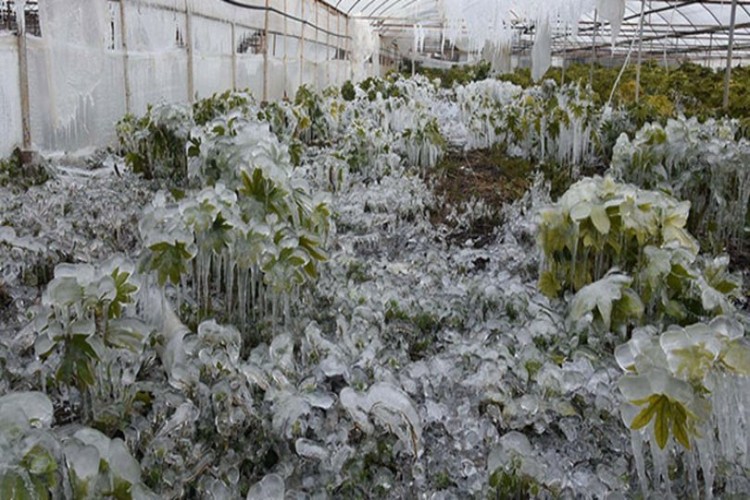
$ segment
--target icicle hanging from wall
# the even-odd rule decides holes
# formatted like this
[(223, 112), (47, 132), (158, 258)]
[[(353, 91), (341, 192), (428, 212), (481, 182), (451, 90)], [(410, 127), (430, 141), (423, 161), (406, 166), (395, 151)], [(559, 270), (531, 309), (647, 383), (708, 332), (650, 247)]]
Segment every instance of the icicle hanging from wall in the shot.
[(611, 41), (613, 48), (619, 34), (625, 13), (625, 0), (597, 0), (597, 7), (599, 15), (602, 19), (608, 21), (611, 27)]

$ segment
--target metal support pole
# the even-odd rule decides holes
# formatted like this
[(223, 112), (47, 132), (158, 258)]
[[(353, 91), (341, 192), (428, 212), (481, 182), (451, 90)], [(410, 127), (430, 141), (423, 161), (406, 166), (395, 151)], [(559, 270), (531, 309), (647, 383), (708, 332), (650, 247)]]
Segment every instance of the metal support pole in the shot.
[[(320, 33), (318, 28), (319, 26), (319, 18), (320, 4), (316, 4), (315, 0), (313, 0), (312, 3), (315, 13), (315, 41), (316, 61), (317, 59), (317, 50), (319, 49)], [(318, 78), (318, 73), (317, 69), (318, 63), (315, 63), (316, 69), (315, 80), (317, 89), (323, 88), (319, 85)]]
[(564, 35), (563, 45), (562, 58), (561, 81), (561, 86), (565, 84), (566, 62), (566, 58), (565, 60), (567, 50), (568, 34), (568, 26), (566, 23), (564, 29), (565, 30)]
[[(283, 95), (285, 99), (287, 97), (288, 79), (288, 67), (287, 69), (288, 61), (288, 48), (289, 44), (288, 31), (288, 17), (284, 15), (284, 45), (283, 68), (284, 91)], [(288, 0), (284, 0), (284, 12), (288, 12), (287, 8), (287, 4)]]
[(262, 101), (267, 102), (268, 100), (269, 74), (269, 68), (268, 49), (269, 45), (268, 41), (269, 13), (269, 0), (265, 0), (264, 27), (264, 35), (263, 40), (264, 44), (263, 51), (263, 96)]
[(590, 64), (590, 74), (589, 83), (593, 88), (594, 67), (597, 57), (597, 51), (596, 47), (598, 30), (598, 10), (594, 10), (594, 23), (593, 25), (594, 29), (592, 41), (592, 58)]
[[(305, 31), (305, 25), (303, 22), (301, 31), (300, 50), (299, 76), (298, 81), (298, 87), (301, 87), (303, 82), (304, 62)], [(305, 4), (304, 0), (300, 0), (301, 6), (301, 18), (304, 22), (305, 18)]]
[(643, 40), (644, 20), (645, 12), (646, 0), (641, 0), (641, 9), (639, 23), (639, 29), (638, 48), (636, 72), (636, 77), (635, 100), (636, 104), (639, 102), (640, 90), (641, 66), (642, 62), (642, 48)]
[(18, 4), (16, 10), (17, 20), (17, 37), (21, 107), (22, 131), (22, 144), (21, 159), (22, 163), (27, 164), (31, 162), (31, 150), (32, 146), (31, 133), (30, 104), (29, 74), (25, 18), (25, 11)]
[(127, 24), (126, 17), (125, 0), (120, 0), (119, 5), (121, 37), (121, 48), (123, 52), (123, 80), (125, 96), (125, 106), (126, 114), (130, 114), (132, 111), (132, 99), (129, 75), (129, 56), (127, 38)]
[(330, 58), (331, 51), (330, 38), (330, 22), (331, 12), (330, 8), (326, 7), (326, 58), (325, 62), (326, 68), (326, 86), (332, 85)]
[(729, 96), (732, 67), (735, 28), (736, 18), (737, 0), (733, 0), (732, 4), (730, 21), (729, 42), (728, 40), (727, 62), (724, 83), (723, 108), (726, 112), (729, 107)]
[(232, 79), (232, 88), (235, 92), (237, 89), (237, 52), (236, 29), (236, 23), (232, 21), (231, 26), (231, 57), (232, 71), (231, 75)]
[(192, 104), (194, 102), (195, 94), (194, 69), (194, 58), (192, 24), (192, 15), (190, 3), (191, 0), (185, 0), (186, 24), (186, 35), (185, 40), (187, 48), (187, 80), (188, 102)]
[(353, 77), (351, 63), (350, 49), (349, 26), (349, 17), (345, 17), (345, 56), (344, 60), (349, 62), (349, 68), (350, 80)]

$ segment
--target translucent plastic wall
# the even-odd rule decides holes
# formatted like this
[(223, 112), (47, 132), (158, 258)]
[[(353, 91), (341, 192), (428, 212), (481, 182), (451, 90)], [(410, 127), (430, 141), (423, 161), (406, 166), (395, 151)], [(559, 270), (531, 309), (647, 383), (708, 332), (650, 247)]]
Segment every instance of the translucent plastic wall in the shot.
[[(351, 79), (349, 19), (325, 3), (313, 0), (241, 0), (251, 8), (237, 7), (219, 0), (111, 0), (44, 0), (40, 5), (41, 38), (26, 34), (30, 99), (30, 122), (33, 148), (42, 152), (73, 151), (106, 144), (114, 139), (114, 124), (126, 113), (142, 114), (150, 102), (187, 102), (229, 89), (249, 89), (259, 99), (273, 100), (293, 96), (301, 83), (320, 88)], [(22, 139), (18, 49), (16, 37), (9, 32), (0, 33), (0, 157), (7, 156)]]
[(15, 145), (20, 144), (22, 137), (20, 94), (17, 47), (16, 38), (9, 34), (0, 34), (0, 66), (2, 70), (0, 76), (0, 153), (9, 153)]

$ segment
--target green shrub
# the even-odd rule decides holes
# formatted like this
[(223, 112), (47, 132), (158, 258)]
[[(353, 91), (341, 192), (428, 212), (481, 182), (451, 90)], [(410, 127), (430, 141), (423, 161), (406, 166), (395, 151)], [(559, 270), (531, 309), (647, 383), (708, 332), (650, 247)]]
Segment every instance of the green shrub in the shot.
[(190, 132), (194, 122), (189, 108), (176, 105), (161, 104), (154, 106), (149, 105), (145, 115), (139, 118), (132, 115), (126, 115), (116, 126), (117, 135), (127, 164), (135, 173), (143, 175), (147, 179), (157, 179), (168, 180), (175, 184), (183, 182), (187, 176), (187, 155), (186, 146)]

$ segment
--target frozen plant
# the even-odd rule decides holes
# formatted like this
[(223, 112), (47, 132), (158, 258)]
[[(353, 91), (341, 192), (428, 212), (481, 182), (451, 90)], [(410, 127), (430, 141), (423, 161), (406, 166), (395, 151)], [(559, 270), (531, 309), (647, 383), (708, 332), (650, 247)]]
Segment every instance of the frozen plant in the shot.
[(583, 178), (575, 184), (552, 206), (542, 209), (539, 214), (538, 242), (543, 254), (542, 270), (539, 282), (540, 290), (551, 298), (566, 290), (576, 291), (601, 278), (613, 267), (619, 267), (623, 272), (630, 273), (643, 267), (643, 247), (650, 244), (659, 247), (681, 246), (694, 255), (698, 253), (698, 244), (685, 228), (690, 202), (681, 202), (660, 192), (642, 190), (632, 185), (618, 183), (610, 177)]
[(142, 482), (140, 466), (121, 439), (111, 439), (93, 428), (81, 427), (74, 431), (51, 427), (54, 419), (52, 402), (45, 394), (38, 392), (13, 392), (0, 397), (0, 443), (4, 451), (0, 464), (0, 492), (4, 498), (63, 498), (91, 499), (104, 497), (149, 499), (156, 498)]
[(744, 239), (750, 195), (750, 175), (746, 166), (750, 160), (750, 144), (744, 139), (737, 139), (738, 122), (727, 120), (719, 121), (711, 120), (701, 123), (695, 118), (687, 119), (683, 118), (669, 119), (665, 127), (655, 123), (644, 125), (631, 140), (625, 133), (619, 138), (613, 152), (611, 173), (618, 178), (647, 189), (659, 189), (679, 198), (691, 200), (690, 230), (719, 251), (726, 245), (740, 246)]
[[(619, 388), (627, 403), (622, 409), (623, 420), (632, 431), (633, 448), (641, 485), (645, 492), (649, 487), (645, 472), (642, 445), (647, 440), (651, 445), (654, 469), (652, 480), (654, 489), (658, 489), (661, 481), (668, 490), (670, 479), (666, 471), (667, 454), (662, 451), (679, 443), (680, 447), (673, 447), (687, 465), (688, 481), (697, 496), (696, 461), (703, 471), (705, 494), (710, 498), (717, 467), (723, 466), (728, 473), (726, 493), (733, 493), (732, 474), (743, 474), (750, 463), (748, 452), (750, 413), (746, 405), (750, 376), (750, 350), (742, 324), (728, 316), (718, 316), (708, 323), (698, 323), (684, 327), (672, 326), (656, 337), (651, 328), (636, 331), (630, 341), (617, 347), (615, 354), (618, 364), (627, 373), (619, 380)], [(697, 461), (692, 449), (697, 449)]]
[(145, 115), (139, 118), (132, 115), (126, 115), (117, 125), (117, 134), (126, 162), (136, 173), (141, 174), (147, 179), (164, 179), (176, 183), (183, 182), (187, 174), (187, 164), (186, 145), (193, 122), (192, 114), (189, 108), (174, 104), (161, 104), (153, 106), (149, 106)]
[(100, 375), (114, 368), (121, 385), (127, 386), (133, 383), (142, 361), (141, 357), (149, 331), (148, 327), (134, 315), (134, 301), (140, 284), (134, 274), (134, 265), (122, 257), (115, 256), (98, 265), (78, 264), (60, 264), (55, 269), (55, 276), (43, 294), (41, 307), (37, 310), (35, 320), (27, 326), (36, 334), (34, 351), (43, 361), (42, 378), (52, 374), (56, 383), (76, 387), (80, 392), (84, 420), (95, 418), (96, 408), (92, 400), (98, 386), (107, 381)]
[[(189, 275), (192, 279), (192, 295), (203, 314), (222, 309), (236, 320), (243, 330), (247, 326), (249, 315), (276, 318), (289, 318), (292, 298), (299, 288), (316, 277), (318, 263), (326, 259), (324, 246), (329, 224), (326, 197), (312, 190), (291, 165), (287, 148), (278, 142), (266, 125), (237, 117), (229, 120), (218, 119), (195, 131), (191, 143), (191, 176), (210, 186), (197, 193), (189, 192), (179, 202), (167, 203), (165, 195), (158, 196), (141, 221), (140, 230), (146, 249), (142, 262), (144, 269), (156, 272), (160, 284), (183, 285)], [(218, 291), (223, 304), (216, 304)], [(181, 286), (181, 293), (189, 292), (186, 286)]]

